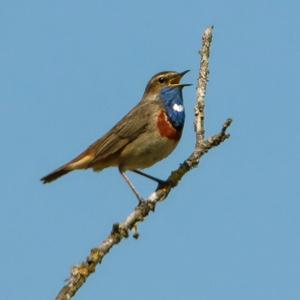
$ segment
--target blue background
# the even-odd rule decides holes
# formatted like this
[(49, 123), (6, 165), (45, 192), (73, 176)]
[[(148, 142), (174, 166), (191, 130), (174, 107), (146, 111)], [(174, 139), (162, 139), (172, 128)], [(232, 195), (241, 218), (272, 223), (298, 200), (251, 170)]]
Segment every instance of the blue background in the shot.
[[(194, 147), (193, 112), (199, 59), (198, 52), (203, 31), (209, 25), (215, 25), (207, 99), (206, 120), (207, 136), (218, 132), (227, 116), (234, 119), (229, 140), (203, 158), (199, 167), (188, 174), (180, 185), (146, 222), (139, 227), (141, 238), (137, 241), (130, 238), (111, 251), (97, 271), (77, 294), (75, 299), (198, 299), (203, 300), (234, 299), (300, 299), (299, 145), (299, 91), (300, 25), (298, 1), (270, 1), (264, 0), (242, 1), (82, 1), (74, 0), (28, 1), (4, 0), (0, 3), (0, 128), (1, 135), (0, 208), (0, 298), (4, 300), (54, 299), (66, 279), (72, 266), (82, 261), (93, 247), (99, 244), (109, 233), (114, 222), (123, 221), (137, 202), (116, 169), (108, 169), (98, 174), (90, 171), (73, 173), (50, 185), (42, 185), (38, 179), (73, 157), (106, 131), (139, 101), (148, 80), (155, 73), (164, 70), (191, 70), (184, 80), (195, 85), (184, 91), (187, 119), (181, 143), (168, 159), (147, 171), (163, 179), (190, 154)], [(130, 174), (141, 193), (146, 196), (154, 189), (153, 183)]]

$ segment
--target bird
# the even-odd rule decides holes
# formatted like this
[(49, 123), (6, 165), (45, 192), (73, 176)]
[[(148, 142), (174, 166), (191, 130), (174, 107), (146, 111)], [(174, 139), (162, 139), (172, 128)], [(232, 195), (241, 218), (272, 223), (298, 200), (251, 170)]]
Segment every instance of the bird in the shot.
[(49, 183), (75, 170), (93, 169), (98, 172), (109, 167), (117, 167), (120, 173), (141, 204), (144, 200), (133, 184), (126, 173), (127, 171), (131, 171), (155, 181), (159, 184), (165, 183), (165, 181), (140, 171), (151, 166), (165, 158), (175, 149), (181, 137), (184, 125), (185, 117), (185, 112), (182, 91), (184, 87), (192, 85), (180, 83), (181, 79), (189, 70), (180, 73), (173, 71), (164, 71), (156, 74), (151, 78), (146, 86), (144, 93), (139, 103), (134, 107), (110, 130), (80, 154), (70, 161), (42, 178), (40, 179), (44, 184)]

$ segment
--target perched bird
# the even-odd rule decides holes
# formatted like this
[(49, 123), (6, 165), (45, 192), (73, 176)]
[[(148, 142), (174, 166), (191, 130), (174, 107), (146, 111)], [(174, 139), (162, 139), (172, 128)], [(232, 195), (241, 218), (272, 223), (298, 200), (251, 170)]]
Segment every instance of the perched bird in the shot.
[(162, 72), (153, 76), (148, 83), (141, 101), (106, 134), (91, 145), (83, 152), (72, 160), (41, 179), (42, 183), (49, 183), (74, 170), (91, 168), (95, 171), (100, 171), (108, 167), (118, 167), (121, 174), (140, 202), (142, 198), (124, 171), (132, 171), (155, 181), (161, 184), (164, 181), (139, 171), (142, 169), (149, 167), (168, 156), (175, 148), (181, 136), (185, 118), (185, 113), (183, 103), (182, 88), (191, 84), (180, 84), (180, 80), (189, 70), (180, 73), (169, 71)]

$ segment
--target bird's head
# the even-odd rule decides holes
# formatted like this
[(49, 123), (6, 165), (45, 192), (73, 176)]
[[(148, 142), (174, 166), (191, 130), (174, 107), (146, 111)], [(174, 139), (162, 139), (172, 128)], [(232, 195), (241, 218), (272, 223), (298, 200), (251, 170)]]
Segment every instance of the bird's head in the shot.
[(190, 70), (186, 70), (186, 71), (180, 73), (173, 71), (167, 71), (161, 72), (153, 76), (148, 83), (145, 90), (145, 94), (155, 94), (160, 93), (161, 90), (167, 87), (189, 86), (188, 85), (190, 84), (180, 84), (180, 82), (181, 78)]

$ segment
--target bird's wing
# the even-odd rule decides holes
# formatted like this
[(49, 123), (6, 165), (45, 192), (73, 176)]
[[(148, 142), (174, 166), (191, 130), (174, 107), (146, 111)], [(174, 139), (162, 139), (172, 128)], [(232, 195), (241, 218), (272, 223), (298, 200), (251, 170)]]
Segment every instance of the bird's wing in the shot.
[(82, 153), (73, 160), (72, 163), (83, 161), (85, 157), (89, 157), (87, 163), (94, 163), (98, 161), (102, 160), (116, 153), (126, 146), (129, 143), (146, 130), (152, 115), (155, 110), (157, 105), (153, 102), (143, 103), (141, 102), (136, 106), (125, 116), (107, 133), (91, 145)]

